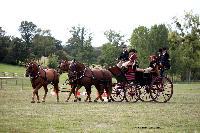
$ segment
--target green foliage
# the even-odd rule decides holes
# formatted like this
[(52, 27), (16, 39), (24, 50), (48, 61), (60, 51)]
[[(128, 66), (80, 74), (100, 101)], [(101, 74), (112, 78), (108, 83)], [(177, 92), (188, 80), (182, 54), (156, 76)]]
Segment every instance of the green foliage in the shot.
[(76, 26), (78, 27), (72, 27), (72, 30), (71, 28), (70, 32), (72, 35), (72, 37), (68, 39), (67, 44), (67, 46), (65, 48), (67, 53), (73, 58), (79, 61), (83, 62), (87, 64), (92, 64), (94, 58), (90, 58), (93, 57), (95, 55), (93, 51), (94, 51), (94, 49), (91, 44), (92, 38), (92, 34), (90, 33), (88, 33), (87, 29), (84, 27)]
[(109, 66), (114, 65), (116, 64), (116, 60), (118, 57), (120, 53), (120, 48), (117, 46), (111, 44), (111, 43), (107, 43), (103, 45), (101, 50), (102, 50), (101, 56), (100, 56), (98, 60), (99, 60), (99, 62), (102, 66), (104, 65), (108, 66), (107, 65)]
[(109, 31), (105, 31), (104, 34), (108, 40), (108, 42), (112, 44), (112, 45), (119, 46), (124, 42), (126, 41), (123, 40), (124, 36), (125, 35), (121, 35), (121, 34), (116, 32), (116, 31), (110, 29)]
[(112, 30), (111, 30), (104, 32), (104, 34), (108, 40), (108, 43), (104, 44), (103, 45), (101, 49), (101, 53), (99, 57), (98, 58), (98, 63), (102, 66), (108, 66), (115, 65), (117, 63), (116, 60), (119, 56), (121, 51), (122, 51), (121, 46), (125, 42), (124, 39), (124, 35), (120, 35), (122, 34), (116, 32)]
[(149, 33), (150, 53), (156, 53), (160, 47), (161, 48), (165, 47), (167, 48), (169, 47), (168, 36), (168, 32), (169, 34), (167, 27), (163, 24), (159, 24), (161, 25), (156, 25), (152, 26)]
[(35, 33), (36, 33), (37, 27), (34, 23), (26, 21), (22, 21), (20, 26), (19, 29), (20, 32), (23, 40), (28, 44), (26, 45), (30, 45), (31, 42), (33, 37), (34, 37)]
[[(200, 68), (200, 59), (199, 61), (200, 55), (200, 26), (199, 15), (193, 15), (192, 12), (186, 12), (183, 18), (184, 19), (182, 19), (175, 17), (174, 20), (174, 25), (176, 26), (177, 32), (176, 30), (177, 36), (174, 36), (171, 41), (173, 43), (170, 45), (173, 45), (179, 49), (180, 51), (180, 56), (180, 60), (182, 60), (182, 68), (183, 72), (181, 74), (182, 80), (186, 80), (190, 81), (192, 77), (192, 73), (194, 73), (194, 70)], [(179, 51), (175, 51), (175, 52), (179, 52)]]
[(145, 67), (147, 66), (149, 62), (148, 61), (148, 57), (151, 51), (151, 48), (149, 44), (149, 29), (143, 26), (139, 26), (138, 28), (134, 29), (132, 34), (131, 37), (130, 41), (131, 43), (131, 48), (135, 48), (138, 52), (138, 59), (140, 66), (141, 67)]
[(48, 67), (51, 68), (55, 68), (53, 69), (57, 68), (58, 64), (58, 56), (54, 54), (53, 54), (49, 56), (48, 59)]

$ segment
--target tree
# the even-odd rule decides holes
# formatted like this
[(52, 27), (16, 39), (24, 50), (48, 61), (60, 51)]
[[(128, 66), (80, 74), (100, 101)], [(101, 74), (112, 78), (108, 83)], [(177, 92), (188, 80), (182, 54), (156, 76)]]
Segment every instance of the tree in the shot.
[(20, 26), (19, 29), (20, 32), (23, 40), (28, 44), (30, 44), (32, 40), (32, 39), (34, 36), (36, 32), (37, 28), (37, 26), (31, 22), (26, 21), (22, 21)]
[(55, 68), (53, 69), (57, 68), (58, 64), (58, 56), (57, 56), (54, 54), (51, 55), (47, 58), (49, 59), (48, 62), (48, 67), (51, 68)]
[(21, 41), (21, 39), (17, 37), (13, 37), (12, 40), (12, 56), (14, 60), (15, 58), (15, 63), (17, 64), (25, 62), (25, 61), (27, 58), (25, 46), (25, 41), (24, 43), (22, 39)]
[(11, 40), (10, 36), (6, 36), (6, 32), (1, 28), (3, 27), (0, 27), (0, 62), (3, 62), (3, 60), (6, 61), (4, 59), (8, 54), (10, 50), (9, 49), (9, 48), (11, 44)]
[(116, 59), (118, 58), (120, 51), (120, 50), (118, 46), (114, 46), (114, 45), (110, 43), (107, 43), (103, 45), (101, 51), (102, 51), (100, 56), (98, 60), (99, 64), (103, 65), (101, 66), (106, 66), (104, 65), (108, 66), (115, 65), (116, 63)]
[(169, 47), (168, 36), (168, 28), (163, 24), (159, 24), (161, 25), (155, 25), (151, 27), (149, 34), (149, 44), (150, 42), (149, 47), (150, 53), (156, 53), (160, 47), (161, 48), (165, 47), (167, 48)]
[(133, 48), (137, 50), (139, 65), (140, 63), (140, 67), (147, 67), (148, 63), (149, 65), (148, 58), (148, 57), (151, 51), (151, 47), (149, 43), (149, 29), (144, 26), (139, 26), (138, 28), (134, 29), (132, 34), (131, 37), (130, 41), (131, 43), (131, 48)]
[(48, 56), (53, 53), (55, 54), (57, 50), (62, 50), (63, 46), (62, 48), (61, 41), (57, 40), (53, 37), (51, 35), (50, 30), (46, 30), (38, 29), (36, 35), (33, 37), (32, 42), (32, 47), (33, 45), (32, 50), (34, 55), (36, 59), (40, 59), (43, 56), (47, 57)]
[(173, 18), (176, 29), (176, 31), (179, 35), (181, 39), (181, 42), (177, 45), (181, 50), (182, 59), (184, 60), (184, 64), (183, 65), (184, 71), (182, 74), (182, 79), (187, 79), (190, 83), (190, 81), (192, 77), (192, 73), (194, 73), (194, 70), (200, 68), (200, 59), (199, 61), (200, 55), (200, 26), (199, 15), (193, 15), (193, 14), (192, 10), (191, 12), (185, 12), (185, 14), (183, 18), (182, 19), (180, 18), (175, 17)]
[(67, 44), (67, 46), (65, 48), (67, 52), (70, 55), (75, 59), (81, 61), (85, 63), (90, 64), (92, 63), (92, 58), (94, 53), (93, 52), (94, 49), (93, 48), (91, 44), (92, 38), (92, 34), (90, 33), (88, 33), (87, 29), (84, 27), (76, 26), (78, 27), (72, 27), (72, 30), (71, 28), (70, 32), (72, 35), (72, 37), (68, 39)]
[(108, 44), (109, 43), (116, 46), (119, 46), (124, 43), (122, 42), (126, 42), (125, 41), (124, 39), (123, 41), (124, 35), (120, 35), (122, 34), (116, 32), (116, 31), (110, 29), (109, 31), (105, 31), (104, 34), (108, 40)]
[(113, 30), (108, 30), (110, 31), (105, 31), (104, 34), (107, 39), (108, 39), (108, 43), (103, 44), (102, 48), (101, 49), (101, 53), (99, 57), (98, 58), (98, 63), (102, 65), (102, 66), (105, 65), (110, 65), (108, 66), (116, 64), (116, 60), (119, 56), (121, 51), (122, 51), (122, 47), (120, 46), (124, 45), (124, 35), (122, 35)]
[(19, 25), (19, 30), (21, 34), (22, 38), (25, 42), (26, 45), (25, 46), (27, 52), (26, 53), (27, 57), (31, 58), (30, 57), (32, 54), (33, 56), (33, 52), (32, 48), (33, 48), (32, 44), (32, 40), (35, 35), (35, 34), (37, 30), (37, 26), (31, 22), (26, 21), (22, 21), (20, 27)]

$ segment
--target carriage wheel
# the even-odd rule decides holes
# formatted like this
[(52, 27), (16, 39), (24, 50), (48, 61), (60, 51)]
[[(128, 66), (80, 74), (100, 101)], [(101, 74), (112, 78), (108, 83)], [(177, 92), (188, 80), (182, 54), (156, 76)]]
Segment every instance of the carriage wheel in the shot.
[(152, 98), (154, 101), (163, 103), (169, 101), (173, 94), (173, 85), (170, 79), (166, 77), (160, 78), (162, 77), (157, 77), (159, 78), (154, 79), (152, 83), (151, 84), (151, 90), (150, 88), (151, 93), (150, 93)]
[(138, 86), (139, 94), (139, 99), (143, 102), (148, 102), (153, 101), (153, 100), (150, 93), (150, 87), (147, 85), (144, 86), (140, 87), (142, 86)]
[(116, 102), (122, 102), (124, 100), (125, 94), (125, 89), (118, 83), (114, 83), (113, 82), (112, 87), (111, 99)]
[(126, 101), (129, 102), (137, 102), (139, 99), (139, 93), (136, 87), (136, 85), (129, 85), (125, 87), (126, 91), (125, 92)]

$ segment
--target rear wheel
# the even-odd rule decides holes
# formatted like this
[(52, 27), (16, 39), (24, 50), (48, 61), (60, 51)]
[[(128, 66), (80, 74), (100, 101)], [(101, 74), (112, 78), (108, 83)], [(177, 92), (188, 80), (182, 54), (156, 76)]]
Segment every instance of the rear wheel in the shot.
[(151, 90), (150, 88), (151, 94), (152, 99), (156, 102), (159, 102), (164, 103), (170, 100), (173, 94), (173, 85), (170, 79), (166, 77), (158, 77), (154, 79), (151, 84)]

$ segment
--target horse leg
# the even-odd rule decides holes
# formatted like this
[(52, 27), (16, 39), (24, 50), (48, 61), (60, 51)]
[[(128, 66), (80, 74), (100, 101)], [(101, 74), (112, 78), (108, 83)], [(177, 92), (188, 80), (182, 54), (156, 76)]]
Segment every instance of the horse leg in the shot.
[(99, 91), (96, 92), (98, 93), (96, 98), (95, 98), (94, 102), (97, 102), (99, 98), (99, 94), (100, 96)]
[(59, 102), (59, 90), (58, 83), (55, 83), (54, 86), (54, 90), (56, 93), (57, 98), (57, 102)]
[(78, 91), (81, 87), (82, 86), (78, 86), (78, 88), (77, 86), (74, 93), (75, 99), (74, 101), (76, 101), (74, 102), (81, 101), (81, 98), (77, 96)]
[(107, 98), (108, 102), (111, 102), (110, 95), (111, 97), (111, 93), (110, 92), (107, 88), (105, 89), (107, 94)]
[(112, 86), (112, 80), (110, 79), (105, 86), (105, 90), (107, 94), (107, 98), (108, 102), (109, 102), (113, 101), (111, 100)]
[(33, 88), (32, 99), (31, 103), (35, 103), (34, 96), (35, 98), (35, 93)]
[(43, 98), (42, 97), (42, 102), (45, 102), (46, 97), (48, 90), (47, 85), (45, 85), (44, 88), (45, 92)]
[(97, 85), (95, 86), (98, 92), (98, 96), (96, 98), (94, 102), (97, 102), (98, 98), (99, 99), (102, 101), (104, 101), (103, 97), (102, 99), (102, 95), (104, 91), (103, 87), (104, 88), (102, 85)]
[(38, 91), (36, 92), (35, 93), (37, 97), (37, 103), (40, 103), (39, 98)]
[(71, 89), (69, 95), (65, 101), (66, 102), (68, 102), (70, 98), (72, 93), (75, 95), (75, 91), (76, 85), (72, 85), (74, 86), (71, 86)]
[(102, 94), (105, 93), (101, 91), (99, 94), (99, 98), (103, 103), (104, 99), (102, 98)]
[(91, 86), (87, 86), (85, 87), (87, 94), (87, 98), (85, 100), (86, 103), (89, 98), (89, 102), (93, 102), (91, 100), (91, 95), (90, 97), (91, 93)]
[(81, 101), (81, 98), (77, 96), (78, 91), (82, 86), (83, 85), (78, 85), (76, 89), (77, 90), (76, 93), (75, 93), (78, 101)]
[(32, 98), (32, 99), (31, 103), (35, 103), (34, 97), (36, 96), (34, 95), (37, 95), (37, 99), (39, 103), (39, 99), (38, 90), (43, 86), (41, 85), (37, 85), (33, 91)]

